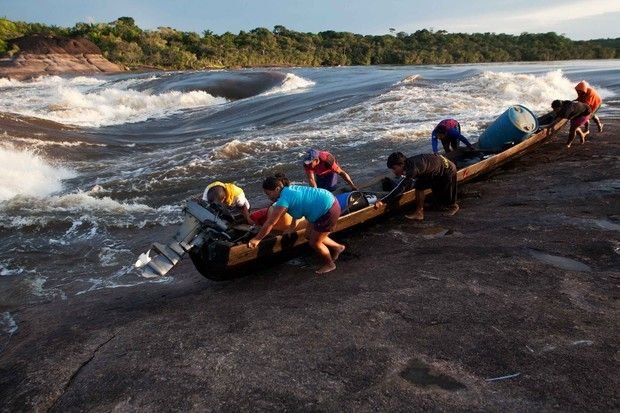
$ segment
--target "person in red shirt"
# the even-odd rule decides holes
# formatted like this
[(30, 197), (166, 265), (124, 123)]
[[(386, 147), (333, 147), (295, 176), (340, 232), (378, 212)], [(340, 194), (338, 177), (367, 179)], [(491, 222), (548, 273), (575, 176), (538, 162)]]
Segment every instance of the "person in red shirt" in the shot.
[(304, 165), (304, 169), (311, 187), (316, 187), (325, 189), (329, 191), (335, 190), (338, 182), (338, 176), (342, 177), (347, 184), (355, 191), (357, 188), (346, 171), (341, 168), (333, 155), (326, 151), (321, 151), (314, 149), (310, 149), (305, 156), (303, 161)]
[[(578, 96), (576, 100), (583, 103), (587, 104), (591, 109), (591, 117), (597, 125), (599, 133), (603, 131), (603, 125), (596, 113), (600, 107), (602, 103), (602, 99), (598, 93), (584, 80), (575, 85), (575, 89)], [(584, 125), (584, 129), (586, 133), (589, 131), (589, 119)]]

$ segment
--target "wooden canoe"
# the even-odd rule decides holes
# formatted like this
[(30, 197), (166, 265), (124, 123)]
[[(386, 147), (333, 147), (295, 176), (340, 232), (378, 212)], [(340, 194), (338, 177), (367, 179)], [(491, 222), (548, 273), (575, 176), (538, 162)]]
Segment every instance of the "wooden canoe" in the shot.
[[(305, 229), (286, 235), (271, 234), (261, 241), (258, 248), (252, 249), (247, 246), (247, 241), (255, 235), (257, 230), (241, 224), (238, 228), (241, 234), (245, 230), (248, 236), (237, 237), (235, 242), (227, 240), (217, 240), (204, 244), (199, 248), (188, 250), (191, 258), (198, 271), (205, 277), (215, 280), (223, 280), (235, 275), (238, 269), (243, 268), (266, 257), (272, 257), (285, 251), (291, 250), (306, 243)], [(561, 129), (565, 122), (560, 122), (552, 129), (544, 129), (532, 135), (523, 141), (497, 153), (490, 153), (482, 151), (458, 150), (450, 153), (448, 157), (456, 163), (458, 168), (458, 183), (465, 183), (490, 172), (524, 155), (552, 137), (557, 131)], [(412, 205), (415, 200), (415, 190), (410, 190), (402, 194), (392, 202), (377, 208), (371, 205), (362, 209), (340, 217), (335, 232), (341, 232), (405, 207)], [(473, 158), (477, 160), (473, 163), (460, 167), (459, 165)]]

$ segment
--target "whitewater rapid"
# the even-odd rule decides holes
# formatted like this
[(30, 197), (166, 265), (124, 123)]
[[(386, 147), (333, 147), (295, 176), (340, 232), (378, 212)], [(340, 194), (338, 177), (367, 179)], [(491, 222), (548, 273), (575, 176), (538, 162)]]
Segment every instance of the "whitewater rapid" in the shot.
[[(185, 72), (133, 74), (111, 76), (43, 77), (29, 81), (0, 80), (0, 112), (15, 114), (14, 131), (0, 136), (0, 235), (0, 277), (23, 277), (35, 298), (55, 299), (105, 288), (137, 285), (143, 282), (131, 269), (136, 256), (161, 236), (174, 232), (173, 224), (179, 223), (184, 200), (200, 194), (208, 182), (222, 179), (242, 186), (254, 207), (267, 203), (259, 184), (265, 175), (281, 170), (299, 184), (305, 181), (299, 162), (309, 147), (331, 150), (356, 181), (385, 172), (385, 156), (394, 149), (410, 154), (430, 151), (430, 133), (439, 121), (447, 117), (459, 119), (464, 135), (475, 142), (487, 125), (510, 106), (519, 103), (539, 114), (548, 112), (553, 99), (573, 99), (575, 82), (599, 72), (593, 83), (605, 101), (603, 116), (618, 110), (617, 66), (605, 62), (564, 64), (480, 65), (304, 69), (277, 71)], [(58, 123), (30, 125), (19, 117), (32, 117)], [(172, 277), (156, 282), (173, 282)]]

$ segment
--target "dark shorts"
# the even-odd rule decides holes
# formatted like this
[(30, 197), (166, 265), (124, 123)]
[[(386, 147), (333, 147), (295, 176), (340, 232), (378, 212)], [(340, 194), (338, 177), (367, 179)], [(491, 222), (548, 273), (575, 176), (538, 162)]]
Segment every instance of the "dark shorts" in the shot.
[(451, 150), (457, 150), (459, 147), (460, 141), (455, 137), (448, 137), (446, 138), (441, 140), (443, 146), (448, 148)]
[(331, 232), (335, 229), (339, 216), (340, 218), (341, 210), (338, 200), (334, 200), (334, 202), (328, 211), (320, 217), (314, 222), (312, 224), (315, 231), (324, 233), (325, 232)]
[(321, 176), (315, 175), (316, 184), (318, 188), (322, 188), (327, 190), (331, 192), (335, 189), (338, 183), (338, 174), (332, 172)]
[(450, 206), (456, 203), (457, 197), (457, 170), (451, 164), (450, 168), (445, 169), (442, 174), (433, 176), (428, 175), (418, 177), (415, 182), (414, 187), (417, 190), (425, 190), (430, 188), (432, 191), (434, 201), (441, 205)]

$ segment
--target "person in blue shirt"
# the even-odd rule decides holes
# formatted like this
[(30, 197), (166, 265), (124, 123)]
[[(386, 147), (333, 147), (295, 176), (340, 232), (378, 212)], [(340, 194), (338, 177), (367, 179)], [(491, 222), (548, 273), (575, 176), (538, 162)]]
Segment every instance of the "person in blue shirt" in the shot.
[(265, 193), (274, 203), (266, 221), (257, 235), (248, 242), (248, 248), (256, 248), (262, 239), (271, 232), (275, 224), (285, 212), (289, 214), (294, 218), (290, 227), (291, 231), (295, 230), (298, 219), (305, 217), (309, 223), (306, 233), (310, 246), (317, 251), (324, 262), (323, 266), (316, 271), (317, 275), (336, 270), (335, 262), (341, 253), (345, 250), (345, 246), (338, 243), (330, 238), (329, 234), (335, 229), (341, 211), (340, 206), (334, 195), (325, 189), (306, 186), (289, 185), (289, 180), (282, 174), (278, 174), (265, 179), (263, 183), (263, 189)]
[(444, 119), (434, 129), (432, 133), (432, 147), (433, 153), (438, 153), (438, 141), (441, 141), (443, 147), (446, 153), (448, 153), (452, 150), (456, 150), (459, 145), (459, 141), (464, 143), (469, 149), (473, 149), (473, 147), (469, 141), (461, 134), (461, 128), (459, 122), (453, 119)]

